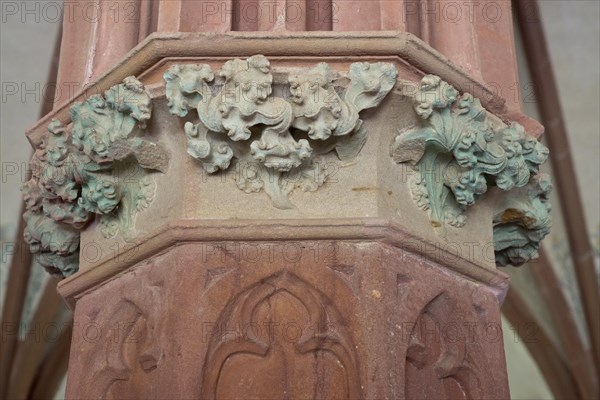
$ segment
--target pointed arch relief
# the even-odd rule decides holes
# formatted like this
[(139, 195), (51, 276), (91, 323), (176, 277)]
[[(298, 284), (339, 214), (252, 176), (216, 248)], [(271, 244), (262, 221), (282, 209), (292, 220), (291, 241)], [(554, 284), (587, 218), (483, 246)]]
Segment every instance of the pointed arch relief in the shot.
[[(139, 287), (144, 287), (145, 291), (133, 290), (118, 301), (97, 302), (80, 317), (83, 322), (74, 336), (73, 346), (79, 347), (79, 364), (87, 366), (87, 372), (81, 375), (81, 379), (73, 381), (71, 391), (80, 394), (80, 398), (98, 398), (103, 399), (122, 398), (125, 393), (130, 397), (145, 398), (150, 391), (148, 381), (155, 379), (155, 372), (160, 366), (163, 355), (163, 347), (160, 341), (160, 317), (164, 315), (160, 306), (164, 291), (164, 281), (142, 278)], [(153, 304), (150, 308), (146, 303)]]
[(283, 271), (262, 280), (237, 295), (226, 305), (217, 322), (210, 338), (202, 373), (201, 397), (206, 399), (225, 398), (362, 398), (357, 359), (351, 337), (347, 331), (341, 318), (331, 301), (315, 287), (294, 274)]
[[(484, 380), (478, 375), (478, 371), (486, 370), (476, 364), (475, 358), (481, 359), (478, 355), (473, 355), (467, 345), (469, 338), (465, 333), (462, 316), (458, 314), (459, 310), (455, 300), (451, 298), (448, 293), (444, 291), (436, 296), (425, 305), (419, 314), (410, 334), (406, 357), (405, 374), (405, 390), (406, 398), (437, 398), (460, 399), (474, 399), (483, 398), (485, 393)], [(420, 382), (431, 382), (424, 386)]]

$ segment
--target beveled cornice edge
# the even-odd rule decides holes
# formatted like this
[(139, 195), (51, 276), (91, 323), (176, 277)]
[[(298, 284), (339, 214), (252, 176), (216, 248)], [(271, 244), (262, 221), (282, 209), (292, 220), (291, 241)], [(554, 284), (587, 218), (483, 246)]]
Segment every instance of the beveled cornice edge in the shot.
[(119, 83), (128, 76), (138, 76), (163, 58), (192, 56), (215, 57), (248, 57), (254, 54), (262, 54), (266, 56), (342, 56), (366, 58), (373, 56), (397, 56), (426, 73), (437, 75), (458, 89), (467, 88), (482, 100), (482, 105), (488, 110), (506, 121), (512, 120), (521, 123), (531, 135), (538, 137), (543, 133), (543, 127), (536, 121), (516, 111), (507, 109), (504, 99), (495, 94), (491, 88), (472, 77), (459, 67), (453, 64), (444, 56), (410, 33), (394, 31), (377, 31), (373, 32), (289, 32), (273, 34), (269, 32), (188, 33), (152, 33), (126, 55), (110, 70), (88, 85), (72, 98), (59, 105), (27, 131), (27, 137), (33, 146), (37, 147), (41, 142), (48, 124), (55, 118), (65, 125), (70, 122), (69, 109), (72, 103), (85, 100), (91, 86), (94, 93), (102, 92)]
[[(509, 278), (503, 272), (486, 268), (460, 255), (451, 253), (435, 244), (413, 235), (399, 224), (389, 220), (380, 218), (350, 218), (346, 219), (327, 219), (245, 220), (177, 220), (166, 224), (151, 234), (140, 238), (137, 245), (133, 245), (113, 258), (109, 259), (65, 279), (58, 284), (58, 290), (72, 309), (76, 301), (88, 291), (100, 286), (126, 272), (135, 265), (166, 252), (173, 247), (187, 243), (225, 241), (245, 241), (252, 242), (263, 241), (316, 240), (368, 240), (382, 243), (405, 250), (422, 257), (425, 262), (444, 267), (470, 280), (484, 284), (494, 291), (499, 303), (503, 303), (509, 284)], [(433, 247), (436, 251), (437, 259), (431, 256)]]

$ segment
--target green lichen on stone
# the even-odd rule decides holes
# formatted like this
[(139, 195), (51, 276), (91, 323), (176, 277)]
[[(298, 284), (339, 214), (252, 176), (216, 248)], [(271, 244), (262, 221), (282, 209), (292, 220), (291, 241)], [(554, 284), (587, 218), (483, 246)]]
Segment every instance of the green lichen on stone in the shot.
[[(24, 216), (26, 222), (25, 239), (36, 256), (36, 260), (53, 274), (67, 276), (78, 270), (79, 232), (96, 216), (116, 216), (119, 221), (117, 228), (110, 232), (114, 235), (120, 230), (127, 235), (133, 231), (133, 217), (140, 208), (136, 202), (147, 204), (152, 198), (147, 189), (153, 184), (146, 170), (165, 171), (168, 163), (167, 154), (161, 146), (140, 138), (151, 115), (151, 99), (141, 83), (131, 76), (122, 83), (111, 88), (102, 95), (93, 95), (84, 102), (74, 104), (71, 109), (72, 128), (68, 129), (57, 120), (53, 120), (49, 125), (47, 134), (35, 152), (31, 162), (32, 178), (24, 185), (23, 190), (27, 210)], [(134, 180), (125, 181), (119, 167), (125, 164), (132, 164), (137, 173)]]

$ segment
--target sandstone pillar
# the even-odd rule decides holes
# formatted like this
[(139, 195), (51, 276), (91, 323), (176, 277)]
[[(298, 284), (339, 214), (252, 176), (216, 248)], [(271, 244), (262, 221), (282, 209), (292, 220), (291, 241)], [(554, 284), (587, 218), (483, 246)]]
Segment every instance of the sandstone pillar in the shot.
[[(508, 279), (495, 265), (520, 264), (535, 256), (540, 241), (549, 229), (548, 180), (538, 170), (548, 151), (536, 140), (541, 128), (484, 81), (502, 74), (479, 55), (482, 35), (496, 35), (510, 25), (490, 29), (478, 20), (460, 25), (457, 34), (471, 37), (464, 54), (452, 61), (408, 31), (429, 32), (441, 51), (458, 47), (441, 34), (449, 27), (420, 17), (399, 23), (383, 16), (390, 12), (413, 14), (404, 2), (374, 2), (360, 22), (348, 17), (322, 24), (291, 20), (289, 2), (276, 2), (276, 20), (235, 20), (243, 2), (235, 2), (224, 21), (212, 15), (213, 30), (191, 22), (208, 14), (193, 2), (161, 1), (152, 7), (141, 1), (139, 15), (153, 15), (154, 32), (127, 54), (96, 32), (89, 40), (101, 41), (109, 58), (97, 54), (84, 81), (89, 86), (36, 124), (27, 134), (36, 151), (32, 164), (34, 178), (25, 186), (27, 239), (48, 271), (66, 277), (57, 288), (75, 311), (67, 396), (75, 398), (508, 398), (499, 308), (508, 287)], [(511, 46), (503, 49), (509, 67), (503, 77), (514, 72)], [(331, 2), (304, 2), (300, 11), (316, 5), (336, 8)], [(141, 30), (125, 26), (122, 36), (140, 35)], [(341, 15), (361, 11), (347, 5)]]

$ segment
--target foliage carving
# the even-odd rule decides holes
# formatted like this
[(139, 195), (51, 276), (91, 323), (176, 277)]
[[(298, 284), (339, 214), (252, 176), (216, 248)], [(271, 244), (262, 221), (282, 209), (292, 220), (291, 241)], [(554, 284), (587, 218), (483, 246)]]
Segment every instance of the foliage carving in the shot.
[(316, 191), (326, 180), (326, 173), (317, 170), (316, 156), (335, 150), (341, 160), (350, 160), (358, 154), (366, 139), (366, 131), (359, 116), (360, 111), (377, 106), (396, 83), (397, 72), (392, 64), (378, 63), (355, 63), (350, 66), (349, 76), (350, 82), (343, 94), (338, 94), (344, 89), (336, 82), (340, 76), (323, 62), (313, 68), (288, 74), (289, 96), (285, 98), (273, 94), (273, 76), (269, 61), (263, 55), (256, 55), (244, 60), (236, 59), (227, 61), (216, 76), (208, 65), (174, 65), (164, 75), (170, 113), (183, 118), (194, 108), (198, 116), (198, 123), (186, 122), (184, 128), (188, 141), (188, 154), (201, 161), (204, 169), (210, 174), (228, 169), (233, 162), (238, 162), (245, 170), (236, 176), (237, 187), (248, 193), (264, 190), (278, 209), (294, 208), (287, 196), (296, 188), (306, 191)]
[[(466, 222), (465, 209), (472, 206), (481, 195), (487, 191), (489, 186), (495, 186), (505, 191), (525, 187), (538, 174), (540, 165), (547, 161), (548, 149), (535, 138), (527, 134), (522, 126), (516, 123), (495, 130), (487, 119), (487, 113), (478, 100), (468, 93), (460, 95), (456, 89), (436, 76), (427, 75), (422, 80), (413, 100), (414, 110), (420, 120), (419, 124), (400, 131), (391, 147), (392, 158), (398, 163), (410, 163), (416, 170), (410, 181), (410, 189), (414, 200), (418, 207), (429, 212), (431, 225), (437, 229), (447, 224), (456, 227), (462, 227)], [(500, 255), (501, 265), (507, 257)], [(547, 232), (539, 232), (540, 240)]]
[(494, 245), (496, 264), (501, 266), (510, 265), (519, 266), (537, 257), (542, 240), (551, 230), (551, 221), (549, 197), (552, 187), (549, 176), (545, 174), (538, 174), (525, 186), (512, 192), (497, 204), (494, 216)]
[(162, 147), (141, 137), (151, 114), (151, 99), (141, 82), (129, 76), (122, 83), (111, 88), (102, 95), (95, 95), (80, 103), (75, 103), (70, 110), (72, 125), (70, 130), (55, 119), (49, 124), (48, 132), (41, 145), (37, 148), (31, 161), (32, 177), (23, 187), (26, 210), (24, 217), (26, 224), (24, 236), (36, 258), (49, 272), (62, 276), (69, 276), (78, 270), (78, 255), (80, 231), (99, 214), (104, 234), (108, 238), (121, 230), (125, 236), (133, 233), (133, 219), (137, 211), (147, 207), (154, 194), (154, 182), (148, 172), (152, 170), (165, 172), (168, 165), (168, 155)]

